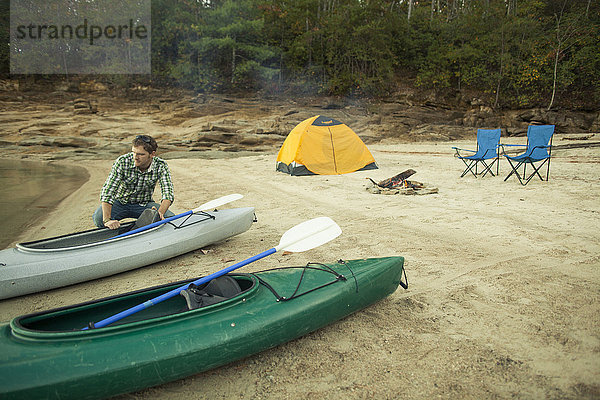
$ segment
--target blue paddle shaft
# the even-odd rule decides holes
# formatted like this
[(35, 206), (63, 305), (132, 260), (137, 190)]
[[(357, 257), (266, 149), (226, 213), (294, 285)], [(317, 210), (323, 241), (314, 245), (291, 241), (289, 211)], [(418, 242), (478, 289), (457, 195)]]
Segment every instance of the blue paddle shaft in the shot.
[[(150, 307), (163, 301), (178, 295), (182, 291), (187, 289), (191, 283), (189, 283), (161, 295), (145, 302), (100, 321), (94, 324), (94, 328), (101, 328), (111, 324), (124, 318)], [(199, 286), (211, 280), (219, 277), (260, 259), (272, 254), (277, 251), (274, 247), (268, 250), (221, 270), (192, 282), (194, 284)], [(83, 328), (85, 331), (87, 328)]]
[(186, 212), (170, 217), (164, 219), (144, 226), (124, 233), (113, 237), (107, 240), (112, 240), (118, 238), (127, 236), (143, 231), (147, 230), (152, 228), (169, 222), (173, 220), (181, 218), (194, 213), (191, 210)]

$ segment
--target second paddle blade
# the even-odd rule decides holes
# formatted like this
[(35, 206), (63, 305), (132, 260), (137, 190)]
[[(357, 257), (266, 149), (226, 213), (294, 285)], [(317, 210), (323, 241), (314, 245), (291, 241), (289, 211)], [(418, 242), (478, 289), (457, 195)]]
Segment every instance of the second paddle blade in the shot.
[(341, 228), (329, 217), (320, 217), (306, 221), (295, 226), (284, 233), (276, 250), (283, 250), (293, 252), (302, 252), (317, 247), (330, 241), (339, 236), (342, 232)]

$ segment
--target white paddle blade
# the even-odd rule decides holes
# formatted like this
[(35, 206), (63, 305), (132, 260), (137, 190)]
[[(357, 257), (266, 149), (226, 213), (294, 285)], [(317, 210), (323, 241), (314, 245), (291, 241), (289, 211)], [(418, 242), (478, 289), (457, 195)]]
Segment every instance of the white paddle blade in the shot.
[(329, 217), (319, 217), (314, 219), (306, 221), (297, 225), (285, 232), (281, 238), (279, 245), (275, 247), (276, 251), (283, 250), (293, 252), (301, 252), (312, 249), (328, 242), (339, 236), (342, 232), (341, 228)]
[(215, 199), (203, 204), (191, 211), (196, 212), (213, 209), (236, 200), (243, 198), (243, 195), (239, 194), (232, 194), (224, 196), (219, 198)]

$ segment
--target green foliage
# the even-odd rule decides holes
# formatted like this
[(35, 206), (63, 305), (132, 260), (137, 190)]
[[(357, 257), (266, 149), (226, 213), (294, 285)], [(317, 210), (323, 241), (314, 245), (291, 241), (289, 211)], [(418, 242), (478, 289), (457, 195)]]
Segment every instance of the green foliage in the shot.
[(252, 89), (283, 90), (290, 88), (308, 93), (381, 96), (395, 90), (391, 82), (410, 78), (418, 86), (443, 92), (464, 90), (478, 92), (498, 106), (539, 106), (548, 104), (555, 88), (557, 101), (564, 97), (582, 104), (600, 99), (600, 7), (597, 2), (585, 0), (443, 0), (415, 2), (409, 21), (407, 2), (395, 0), (224, 0), (214, 1), (186, 0), (153, 0), (153, 78), (170, 81), (205, 91), (246, 90)]
[[(306, 94), (319, 94), (384, 96), (396, 90), (395, 83), (407, 80), (418, 87), (437, 90), (443, 94), (463, 91), (475, 93), (497, 107), (566, 106), (597, 108), (600, 98), (600, 2), (587, 0), (438, 0), (414, 1), (409, 20), (407, 0), (152, 0), (152, 82), (171, 83), (205, 92), (250, 90), (283, 91), (288, 89)], [(0, 34), (8, 43), (9, 1), (4, 0)], [(0, 47), (0, 61), (6, 74), (9, 64), (9, 46)], [(93, 60), (108, 70), (128, 60), (112, 56), (113, 65), (102, 60)], [(132, 79), (113, 78), (115, 84), (130, 84)], [(88, 62), (93, 54), (81, 54)]]
[(9, 73), (10, 67), (9, 27), (10, 23), (9, 14), (9, 0), (0, 0), (0, 74), (4, 75)]
[[(470, 89), (496, 96), (499, 105), (531, 107), (549, 103), (554, 85), (559, 89), (557, 93), (569, 93), (573, 90), (590, 94), (597, 99), (599, 94), (598, 70), (586, 66), (596, 65), (600, 53), (598, 45), (598, 6), (592, 2), (560, 0), (547, 1), (531, 0), (519, 0), (517, 10), (508, 14), (505, 3), (489, 1), (489, 7), (482, 7), (482, 2), (464, 2), (474, 6), (455, 15), (451, 21), (432, 19), (431, 30), (436, 33), (437, 41), (431, 43), (424, 61), (420, 64), (416, 83), (422, 87), (441, 89), (453, 88), (457, 90)], [(589, 75), (581, 74), (585, 70)], [(555, 64), (557, 73), (554, 77)]]
[(153, 73), (163, 78), (171, 79), (182, 85), (205, 91), (223, 90), (233, 88), (253, 88), (262, 79), (268, 79), (272, 74), (270, 67), (270, 60), (277, 52), (263, 43), (263, 19), (252, 0), (213, 2), (190, 0), (153, 0)]

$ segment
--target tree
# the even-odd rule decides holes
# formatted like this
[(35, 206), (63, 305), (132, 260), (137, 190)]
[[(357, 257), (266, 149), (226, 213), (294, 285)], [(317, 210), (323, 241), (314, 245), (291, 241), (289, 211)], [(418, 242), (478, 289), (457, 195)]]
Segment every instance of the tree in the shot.
[(566, 58), (566, 53), (575, 46), (579, 44), (586, 36), (587, 27), (580, 22), (584, 20), (589, 8), (589, 1), (586, 8), (586, 3), (579, 1), (563, 0), (559, 2), (555, 1), (549, 4), (555, 24), (555, 30), (554, 41), (552, 45), (553, 55), (553, 68), (552, 91), (551, 99), (547, 108), (549, 110), (553, 107), (557, 89), (558, 81), (559, 63)]
[(599, 3), (588, 0), (445, 0), (418, 1), (396, 0), (153, 0), (153, 75), (168, 78), (180, 84), (207, 91), (286, 87), (313, 93), (348, 94), (379, 96), (390, 93), (396, 80), (415, 79), (419, 87), (436, 89), (442, 93), (472, 92), (497, 107), (532, 106), (557, 106), (573, 100), (595, 107), (600, 99), (600, 23)]
[(228, 87), (253, 88), (273, 79), (277, 75), (276, 62), (276, 50), (266, 44), (263, 34), (264, 21), (256, 6), (256, 2), (252, 0), (225, 0), (223, 3), (207, 12), (201, 24), (195, 27), (199, 37), (198, 41), (194, 44), (199, 53), (203, 67), (210, 77), (215, 77), (223, 84), (225, 78), (229, 83)]

